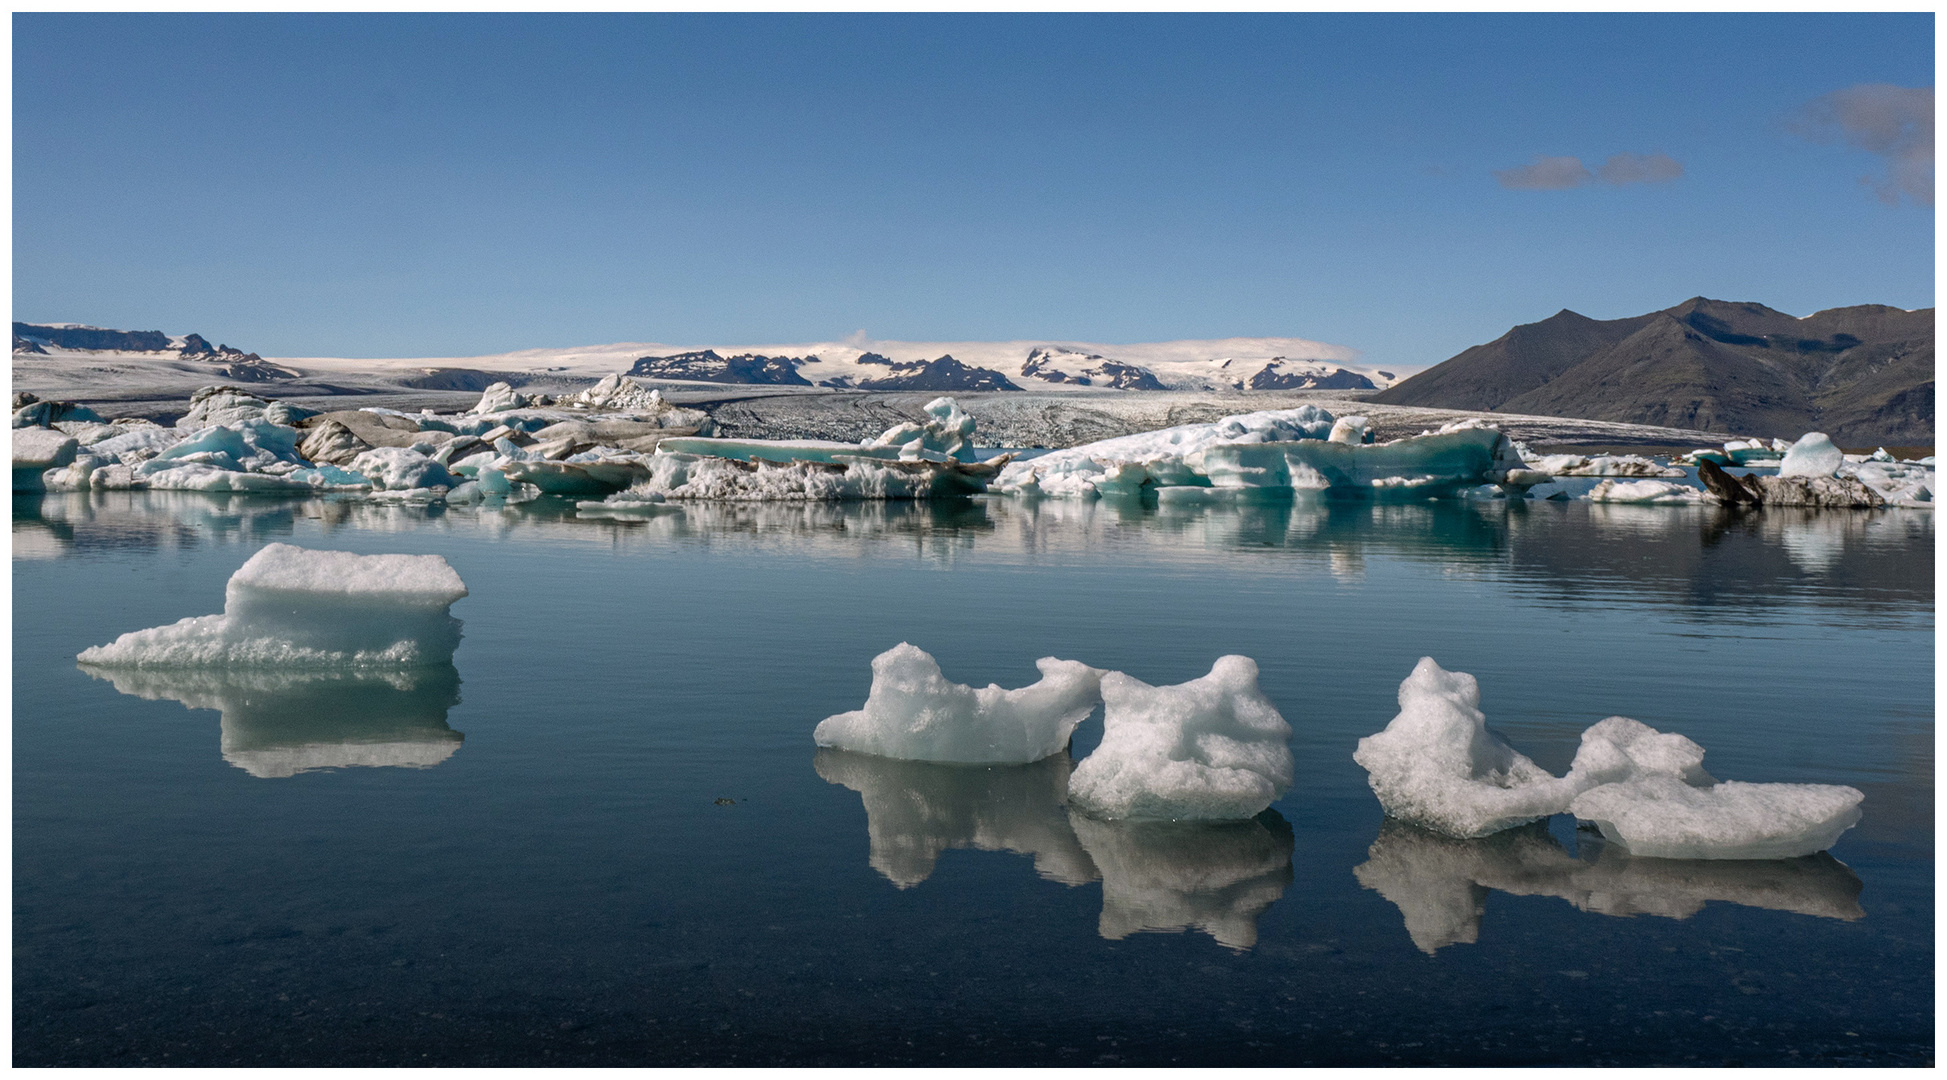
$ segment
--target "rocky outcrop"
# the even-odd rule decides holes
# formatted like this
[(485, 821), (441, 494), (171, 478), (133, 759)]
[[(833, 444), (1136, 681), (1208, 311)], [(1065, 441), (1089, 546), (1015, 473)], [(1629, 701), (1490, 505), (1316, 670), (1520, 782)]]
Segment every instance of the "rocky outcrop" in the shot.
[(807, 362), (806, 358), (774, 357), (747, 353), (726, 357), (708, 349), (660, 357), (641, 357), (627, 374), (654, 378), (721, 383), (810, 386), (810, 382), (797, 373), (797, 367)]
[(1016, 391), (1022, 389), (997, 370), (966, 366), (949, 354), (933, 360), (890, 364), (887, 376), (858, 382), (858, 389), (889, 391), (932, 391), (977, 390)]

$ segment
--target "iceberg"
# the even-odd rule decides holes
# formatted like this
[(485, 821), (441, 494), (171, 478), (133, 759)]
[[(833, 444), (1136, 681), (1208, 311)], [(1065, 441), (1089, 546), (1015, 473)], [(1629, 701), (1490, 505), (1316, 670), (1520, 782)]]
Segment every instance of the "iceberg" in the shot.
[(1219, 823), (1144, 821), (1106, 821), (1080, 814), (1070, 814), (1075, 833), (1103, 882), (1103, 908), (1097, 929), (1102, 938), (1117, 941), (1139, 932), (1202, 931), (1233, 952), (1248, 950), (1257, 943), (1257, 919), (1292, 883), (1293, 830), (1274, 810), (1248, 820)]
[(1103, 742), (1076, 769), (1070, 781), (1071, 802), (1097, 817), (1202, 821), (1247, 820), (1266, 810), (1293, 782), (1293, 760), (1288, 744), (1291, 728), (1257, 686), (1258, 665), (1246, 656), (1219, 657), (1209, 675), (1175, 686), (1153, 687), (1118, 671), (1101, 676), (1101, 696), (1105, 706)]
[(1779, 468), (1779, 477), (1833, 477), (1845, 462), (1843, 454), (1824, 433), (1810, 432), (1800, 437), (1785, 453)]
[(1701, 488), (1659, 480), (1622, 481), (1605, 478), (1583, 497), (1590, 502), (1671, 505), (1699, 504), (1706, 501), (1706, 494)]
[(1477, 681), (1466, 673), (1445, 671), (1429, 656), (1421, 659), (1398, 692), (1400, 711), (1382, 732), (1361, 739), (1353, 759), (1368, 772), (1370, 785), (1387, 816), (1458, 838), (1480, 837), (1563, 812), (1573, 797), (1594, 781), (1585, 775), (1559, 779), (1517, 751), (1485, 726)]
[(297, 669), (344, 667), (411, 667), (448, 663), (460, 639), (460, 622), (448, 614), (449, 605), (468, 594), (464, 584), (443, 557), (435, 555), (359, 555), (349, 552), (310, 550), (273, 542), (254, 555), (228, 580), (223, 614), (187, 618), (174, 624), (124, 634), (113, 643), (84, 650), (76, 659), (101, 667), (281, 667)]
[(1065, 808), (1067, 784), (1072, 766), (1066, 754), (1057, 753), (1032, 764), (990, 766), (941, 764), (898, 760), (833, 749), (819, 749), (813, 767), (821, 778), (860, 793), (867, 818), (870, 866), (901, 889), (914, 887), (930, 877), (942, 852), (955, 849), (1010, 852), (1031, 857), (1036, 873), (1044, 878), (1075, 887), (1099, 877), (1077, 839)]
[(1450, 945), (1477, 943), (1487, 895), (1493, 890), (1514, 896), (1554, 896), (1583, 911), (1617, 918), (1644, 915), (1683, 920), (1715, 901), (1845, 921), (1861, 919), (1859, 878), (1842, 863), (1826, 854), (1779, 860), (1701, 861), (1636, 857), (1585, 832), (1578, 837), (1578, 855), (1569, 855), (1540, 822), (1478, 839), (1458, 840), (1388, 819), (1370, 847), (1367, 861), (1353, 870), (1358, 882), (1398, 906), (1413, 944), (1429, 956)]
[(1361, 739), (1353, 759), (1368, 771), (1370, 784), (1388, 817), (1460, 839), (1478, 838), (1567, 811), (1595, 825), (1609, 841), (1636, 855), (1692, 859), (1758, 859), (1794, 857), (1824, 850), (1859, 819), (1860, 792), (1853, 788), (1819, 785), (1718, 782), (1703, 769), (1704, 748), (1682, 735), (1662, 732), (1627, 717), (1612, 716), (1586, 729), (1567, 776), (1555, 778), (1486, 728), (1476, 681), (1465, 673), (1443, 671), (1431, 658), (1423, 658), (1399, 690), (1401, 711), (1383, 732)]
[(176, 700), (189, 709), (209, 709), (221, 712), (220, 750), (224, 760), (257, 778), (285, 778), (312, 771), (352, 767), (431, 768), (453, 756), (465, 738), (446, 724), (448, 710), (459, 702), (457, 670), (449, 663), (430, 667), (395, 670), (286, 671), (275, 669), (166, 669), (81, 667), (92, 676), (110, 681), (118, 692), (151, 700)]
[(1589, 455), (1559, 454), (1527, 459), (1527, 465), (1534, 470), (1556, 476), (1675, 478), (1687, 476), (1684, 469), (1662, 465), (1651, 459), (1636, 455)]
[(813, 740), (820, 746), (913, 761), (997, 764), (1027, 764), (1060, 752), (1067, 746), (1076, 726), (1089, 715), (1098, 699), (1101, 673), (1085, 664), (1050, 657), (1035, 661), (1043, 677), (1029, 686), (1007, 691), (996, 684), (980, 690), (946, 680), (933, 656), (903, 641), (872, 660), (873, 682), (862, 710), (834, 715), (817, 724)]
[(1362, 417), (1339, 429), (1332, 415), (1312, 405), (1296, 409), (1266, 411), (1105, 440), (1008, 464), (991, 487), (999, 493), (1067, 497), (1130, 495), (1148, 488), (1198, 486), (1289, 494), (1293, 491), (1358, 491), (1368, 494), (1419, 497), (1449, 494), (1487, 482), (1537, 483), (1548, 477), (1526, 469), (1517, 452), (1498, 428), (1469, 420), (1385, 443), (1366, 443)]

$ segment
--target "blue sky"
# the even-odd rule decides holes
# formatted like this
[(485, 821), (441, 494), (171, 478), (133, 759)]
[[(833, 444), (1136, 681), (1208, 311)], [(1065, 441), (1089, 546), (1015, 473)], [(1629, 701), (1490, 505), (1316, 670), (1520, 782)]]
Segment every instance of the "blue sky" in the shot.
[(1856, 124), (1807, 129), (1807, 108), (1858, 85), (1933, 87), (1932, 15), (1416, 16), (242, 16), (14, 15), (14, 318), (199, 333), (267, 355), (460, 355), (627, 340), (686, 343), (833, 340), (860, 329), (881, 340), (1041, 339), (1111, 342), (1235, 336), (1302, 336), (1353, 346), (1377, 364), (1426, 365), (1566, 306), (1596, 318), (1638, 314), (1697, 295), (1762, 302), (1797, 314), (1853, 303), (1934, 304), (1931, 171), (1922, 197), (1887, 182), (1898, 156)]

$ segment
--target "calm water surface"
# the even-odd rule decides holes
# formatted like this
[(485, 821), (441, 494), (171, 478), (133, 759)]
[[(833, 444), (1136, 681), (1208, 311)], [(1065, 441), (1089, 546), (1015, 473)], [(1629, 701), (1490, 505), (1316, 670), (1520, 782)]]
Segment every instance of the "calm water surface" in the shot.
[[(565, 502), (475, 512), (147, 492), (14, 499), (14, 1051), (17, 1064), (759, 1064), (1930, 1063), (1933, 1055), (1933, 520), (1931, 514), (1492, 504), (1305, 504), (1176, 512), (1107, 503), (686, 507), (638, 524), (580, 520)], [(904, 639), (932, 652), (955, 681), (1023, 685), (1050, 654), (1170, 684), (1203, 675), (1220, 654), (1248, 654), (1295, 732), (1298, 785), (1259, 820), (1221, 827), (1128, 826), (1071, 816), (1062, 803), (1068, 758), (1013, 769), (943, 768), (814, 750), (812, 726), (865, 700), (871, 656)], [(1864, 820), (1823, 857), (1760, 864), (1629, 860), (1560, 819), (1480, 842), (1453, 842), (1385, 823), (1351, 749), (1394, 716), (1396, 687), (1421, 655), (1478, 676), (1490, 724), (1547, 768), (1565, 770), (1584, 726), (1617, 713), (1697, 739), (1718, 778), (1851, 784), (1865, 791)], [(455, 665), (387, 681), (84, 672), (72, 657), (123, 632), (220, 610), (227, 576), (269, 541), (362, 552), (438, 552), (469, 584)], [(1075, 760), (1100, 738), (1099, 713), (1076, 734)]]

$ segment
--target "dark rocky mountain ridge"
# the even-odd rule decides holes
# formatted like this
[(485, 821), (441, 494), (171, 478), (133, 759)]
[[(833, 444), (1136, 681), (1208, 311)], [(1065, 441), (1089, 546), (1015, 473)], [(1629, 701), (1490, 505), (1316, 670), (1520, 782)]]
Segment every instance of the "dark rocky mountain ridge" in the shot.
[(1539, 323), (1524, 324), (1374, 396), (1374, 402), (1580, 418), (1700, 429), (1729, 434), (1794, 437), (1808, 430), (1823, 430), (1845, 445), (1930, 443), (1934, 436), (1934, 312), (1869, 305), (1831, 309), (1800, 319), (1755, 303), (1715, 301), (1699, 297), (1662, 311), (1618, 320), (1593, 320), (1567, 309)]

